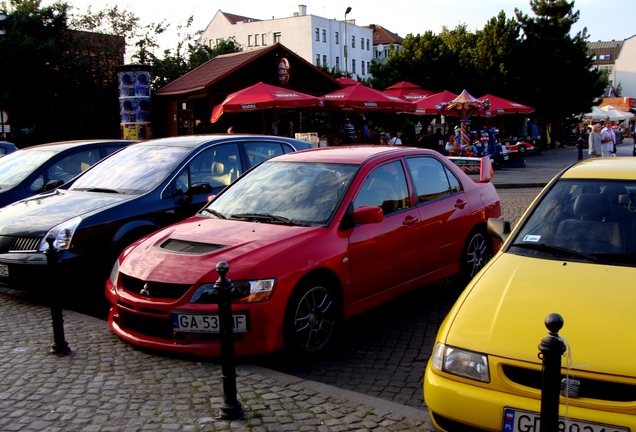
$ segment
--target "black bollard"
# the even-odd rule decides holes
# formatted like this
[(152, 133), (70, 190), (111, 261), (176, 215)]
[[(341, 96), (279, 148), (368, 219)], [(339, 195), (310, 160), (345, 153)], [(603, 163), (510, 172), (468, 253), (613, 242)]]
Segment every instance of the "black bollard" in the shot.
[(540, 418), (540, 432), (559, 432), (559, 404), (561, 381), (561, 358), (566, 349), (564, 341), (558, 334), (564, 323), (563, 318), (558, 313), (552, 313), (547, 316), (544, 321), (545, 325), (548, 330), (548, 336), (542, 340), (538, 348), (540, 351), (539, 357), (543, 361), (542, 376), (541, 409)]
[(216, 264), (216, 270), (221, 277), (215, 282), (214, 289), (218, 297), (218, 308), (220, 331), (222, 378), (224, 401), (219, 414), (220, 419), (235, 420), (243, 417), (244, 413), (240, 403), (237, 398), (236, 379), (234, 348), (233, 324), (231, 304), (231, 297), (233, 285), (231, 281), (226, 276), (229, 270), (229, 265), (223, 261)]
[(69, 354), (71, 350), (67, 342), (65, 341), (61, 300), (61, 293), (59, 289), (56, 268), (57, 264), (58, 252), (53, 245), (54, 237), (51, 235), (45, 237), (49, 247), (43, 252), (46, 256), (49, 273), (49, 277), (51, 282), (47, 288), (49, 295), (53, 332), (53, 342), (48, 352), (52, 354), (64, 355)]

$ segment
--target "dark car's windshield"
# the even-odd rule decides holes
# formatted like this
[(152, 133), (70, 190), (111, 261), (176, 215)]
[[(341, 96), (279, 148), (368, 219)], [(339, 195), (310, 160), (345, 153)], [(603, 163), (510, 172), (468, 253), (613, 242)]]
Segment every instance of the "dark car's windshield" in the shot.
[(300, 163), (268, 161), (257, 167), (227, 189), (200, 213), (204, 216), (272, 223), (277, 223), (310, 226), (324, 226), (329, 222), (358, 168), (357, 165), (326, 163)]
[(623, 265), (636, 266), (636, 182), (629, 181), (573, 180), (560, 179), (541, 200), (528, 219), (516, 234), (511, 244), (511, 252), (560, 260), (566, 259)]
[(4, 189), (9, 188), (19, 183), (35, 170), (48, 160), (59, 152), (59, 150), (47, 149), (49, 150), (31, 150), (17, 151), (0, 158), (0, 189)]
[(108, 191), (129, 194), (144, 193), (154, 188), (191, 152), (191, 148), (175, 146), (132, 145), (115, 154), (96, 165), (75, 181), (69, 189), (74, 190), (85, 190), (101, 192)]

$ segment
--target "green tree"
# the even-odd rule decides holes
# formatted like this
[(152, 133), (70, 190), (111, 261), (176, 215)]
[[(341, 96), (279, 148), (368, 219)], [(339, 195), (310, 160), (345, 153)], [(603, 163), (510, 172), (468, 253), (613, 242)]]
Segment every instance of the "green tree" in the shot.
[(507, 19), (505, 14), (502, 10), (497, 16), (488, 21), (484, 28), (476, 33), (476, 40), (470, 56), (475, 75), (473, 91), (477, 97), (488, 93), (514, 100), (520, 100), (523, 96), (515, 93), (515, 76), (513, 72), (513, 65), (522, 60), (517, 57), (520, 41), (520, 25), (513, 19)]
[(446, 69), (447, 80), (454, 85), (448, 85), (445, 89), (452, 90), (456, 92), (460, 92), (465, 89), (475, 92), (475, 84), (477, 80), (477, 73), (476, 66), (473, 60), (473, 53), (477, 39), (476, 35), (468, 31), (465, 24), (459, 24), (454, 29), (450, 29), (444, 26), (440, 35), (441, 38), (451, 53), (451, 58), (455, 61), (452, 66)]
[(542, 146), (554, 146), (557, 139), (563, 142), (563, 133), (566, 119), (578, 113), (587, 112), (591, 108), (593, 99), (602, 93), (607, 83), (599, 71), (591, 69), (592, 61), (587, 54), (587, 29), (571, 36), (572, 26), (579, 20), (579, 11), (574, 11), (574, 1), (560, 0), (530, 0), (530, 6), (537, 17), (531, 17), (516, 9), (515, 13), (524, 35), (520, 48), (520, 56), (526, 61), (516, 65), (515, 72), (519, 78), (517, 92), (524, 95), (524, 102), (536, 108), (535, 116), (540, 120), (543, 133)]
[(375, 61), (371, 63), (370, 72), (373, 76), (372, 84), (374, 88), (382, 89), (401, 81), (408, 81), (421, 86), (432, 91), (444, 91), (450, 83), (449, 72), (459, 66), (452, 50), (441, 37), (428, 30), (424, 34), (409, 35), (404, 39), (401, 50), (396, 50), (392, 45), (388, 60), (383, 63)]

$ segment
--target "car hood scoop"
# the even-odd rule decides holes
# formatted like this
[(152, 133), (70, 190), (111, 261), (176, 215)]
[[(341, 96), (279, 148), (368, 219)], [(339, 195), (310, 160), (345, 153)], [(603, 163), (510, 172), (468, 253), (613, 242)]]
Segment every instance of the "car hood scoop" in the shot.
[(200, 255), (215, 251), (226, 247), (225, 245), (202, 243), (200, 243), (175, 239), (169, 239), (160, 245), (160, 248), (166, 250), (177, 253), (196, 255)]

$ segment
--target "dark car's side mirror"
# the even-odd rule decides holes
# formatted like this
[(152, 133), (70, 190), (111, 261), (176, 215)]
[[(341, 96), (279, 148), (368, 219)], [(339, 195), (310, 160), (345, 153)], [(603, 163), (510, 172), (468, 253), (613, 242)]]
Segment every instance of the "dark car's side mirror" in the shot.
[(192, 197), (195, 195), (206, 194), (210, 194), (212, 191), (212, 186), (208, 183), (194, 183), (187, 189), (183, 197), (179, 201), (180, 204), (188, 204), (192, 201)]
[(201, 194), (207, 194), (211, 192), (212, 190), (212, 186), (208, 183), (195, 183), (187, 189), (185, 193), (186, 196), (191, 196)]
[(53, 179), (48, 182), (44, 185), (43, 185), (41, 190), (42, 192), (51, 190), (55, 189), (64, 184), (64, 181), (59, 179)]
[(507, 221), (495, 218), (489, 218), (487, 222), (487, 230), (488, 234), (504, 242), (507, 238), (511, 231), (511, 224)]

